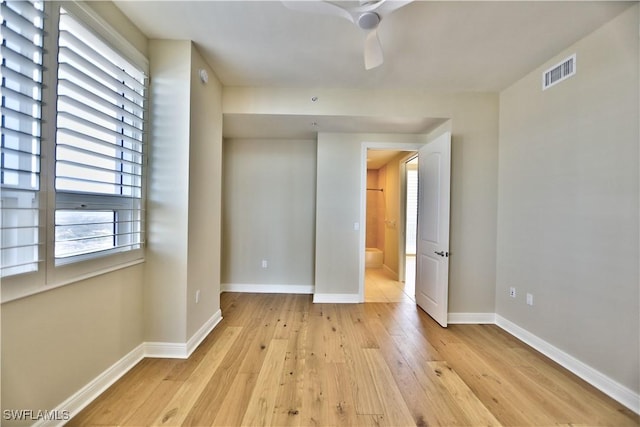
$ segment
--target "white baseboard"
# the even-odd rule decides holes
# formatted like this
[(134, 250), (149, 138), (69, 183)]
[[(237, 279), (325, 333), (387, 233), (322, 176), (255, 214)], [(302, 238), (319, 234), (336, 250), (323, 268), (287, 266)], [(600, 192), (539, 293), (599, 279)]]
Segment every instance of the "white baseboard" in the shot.
[(257, 293), (275, 293), (298, 294), (313, 294), (315, 289), (313, 285), (278, 284), (247, 284), (227, 283), (225, 284), (221, 284), (221, 292)]
[(313, 303), (360, 303), (362, 302), (358, 294), (328, 294), (330, 293), (323, 294), (319, 294), (315, 293), (313, 297)]
[(219, 308), (216, 313), (204, 323), (201, 327), (188, 341), (186, 346), (187, 352), (187, 359), (209, 334), (222, 320), (222, 313)]
[(447, 323), (451, 324), (495, 324), (495, 313), (448, 313)]
[(145, 357), (154, 358), (168, 358), (183, 359), (187, 358), (187, 343), (156, 342), (144, 342), (144, 351)]
[[(126, 355), (91, 381), (86, 385), (55, 408), (52, 412), (60, 414), (67, 414), (72, 418), (76, 415), (89, 404), (125, 374), (145, 357), (145, 348), (144, 344), (140, 344)], [(32, 425), (38, 427), (61, 426), (65, 424), (68, 420), (41, 420)]]
[(495, 316), (495, 324), (509, 333), (543, 354), (625, 406), (635, 412), (640, 414), (640, 394), (637, 393), (600, 372), (544, 340), (497, 314)]
[(172, 358), (187, 359), (198, 346), (222, 319), (221, 310), (218, 310), (210, 319), (205, 322), (199, 330), (185, 343), (159, 342), (148, 342), (144, 343), (144, 353), (145, 357), (156, 358)]

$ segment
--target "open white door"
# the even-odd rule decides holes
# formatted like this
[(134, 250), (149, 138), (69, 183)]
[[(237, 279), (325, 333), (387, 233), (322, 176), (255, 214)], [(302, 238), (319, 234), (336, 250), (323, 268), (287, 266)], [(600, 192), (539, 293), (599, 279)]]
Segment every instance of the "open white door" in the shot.
[(450, 182), (451, 156), (451, 133), (446, 132), (419, 150), (418, 201), (418, 227), (416, 264), (416, 303), (443, 327), (447, 327), (448, 302), (449, 242)]

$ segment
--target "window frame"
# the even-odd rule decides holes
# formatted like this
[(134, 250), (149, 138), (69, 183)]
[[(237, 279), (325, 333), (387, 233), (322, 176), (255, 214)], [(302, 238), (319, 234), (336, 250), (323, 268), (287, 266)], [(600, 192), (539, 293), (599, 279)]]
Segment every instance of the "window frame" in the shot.
[[(41, 176), (39, 196), (40, 204), (40, 223), (41, 261), (37, 271), (9, 276), (2, 278), (0, 285), (0, 302), (4, 303), (110, 272), (142, 263), (145, 259), (145, 239), (143, 238), (138, 248), (123, 250), (115, 249), (55, 260), (55, 216), (56, 208), (77, 207), (80, 200), (87, 210), (94, 209), (103, 199), (100, 195), (74, 193), (67, 191), (55, 192), (55, 159), (57, 123), (58, 45), (58, 31), (60, 11), (61, 7), (109, 46), (149, 76), (149, 62), (145, 55), (138, 50), (122, 35), (117, 32), (110, 24), (88, 5), (81, 2), (45, 1), (44, 5), (45, 15), (44, 25), (42, 95), (43, 103), (41, 115)], [(147, 162), (149, 118), (147, 105), (145, 107), (144, 130), (142, 144), (145, 151), (142, 164), (140, 208), (142, 233), (145, 233), (146, 213), (146, 190), (148, 169)], [(113, 206), (122, 208), (121, 214), (128, 208), (117, 203)], [(149, 83), (147, 79), (145, 90), (149, 91)]]

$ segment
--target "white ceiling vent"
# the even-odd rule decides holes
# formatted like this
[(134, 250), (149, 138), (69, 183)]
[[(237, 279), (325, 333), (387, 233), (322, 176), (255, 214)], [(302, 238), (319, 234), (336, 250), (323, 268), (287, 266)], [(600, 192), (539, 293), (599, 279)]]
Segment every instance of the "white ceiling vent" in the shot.
[(544, 72), (542, 78), (542, 89), (544, 90), (572, 76), (576, 73), (576, 53), (561, 62)]

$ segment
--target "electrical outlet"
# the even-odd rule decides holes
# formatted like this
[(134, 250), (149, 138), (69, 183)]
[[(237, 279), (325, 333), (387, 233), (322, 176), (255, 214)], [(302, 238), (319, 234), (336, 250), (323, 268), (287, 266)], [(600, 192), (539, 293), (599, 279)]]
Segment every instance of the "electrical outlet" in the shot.
[(195, 303), (197, 304), (199, 303), (200, 295), (200, 290), (198, 290), (200, 289), (196, 290), (195, 295)]
[(261, 262), (261, 267), (264, 269), (268, 268), (268, 260), (264, 259)]
[(526, 304), (530, 306), (533, 306), (533, 295), (529, 293), (527, 293), (526, 296)]
[(516, 298), (516, 288), (514, 287), (510, 287), (509, 292), (509, 296), (513, 298)]

